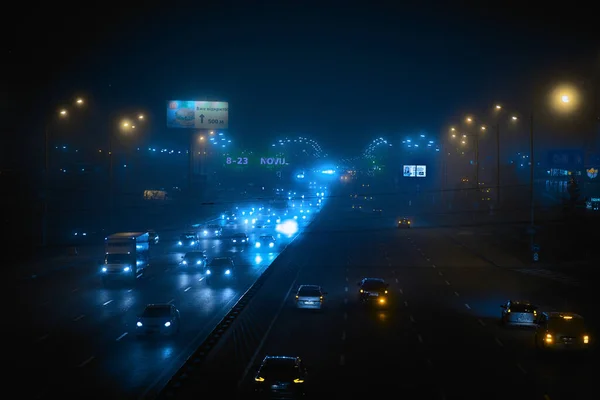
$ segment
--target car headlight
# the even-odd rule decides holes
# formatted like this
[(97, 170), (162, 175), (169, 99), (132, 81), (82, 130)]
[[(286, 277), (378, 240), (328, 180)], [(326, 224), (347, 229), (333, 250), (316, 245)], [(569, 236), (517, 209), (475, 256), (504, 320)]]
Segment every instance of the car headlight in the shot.
[(102, 267), (101, 271), (103, 272), (107, 272), (107, 268), (106, 267)]
[(211, 274), (211, 271), (210, 270), (206, 270), (206, 274), (209, 275)]
[(231, 273), (231, 272), (228, 268), (225, 272), (226, 275), (230, 275)]
[(233, 243), (236, 243), (238, 241), (235, 239), (233, 239)]
[(138, 321), (136, 325), (138, 326), (136, 327), (142, 327), (143, 326), (142, 322)]
[(200, 261), (199, 259), (196, 264), (199, 265), (202, 263), (201, 259)]
[(208, 231), (205, 230), (204, 232), (203, 230), (203, 234), (206, 235), (208, 234)]
[(274, 243), (272, 242), (270, 242), (269, 245), (269, 247), (274, 247)]
[(129, 272), (130, 271), (130, 267), (124, 267), (123, 270), (125, 272)]
[(260, 248), (261, 245), (258, 241), (255, 245), (256, 248)]
[(180, 246), (182, 245), (182, 242), (180, 241), (179, 240), (177, 244)]
[(185, 261), (182, 261), (183, 266), (184, 265), (187, 265), (187, 261), (183, 260)]
[(170, 327), (171, 326), (171, 322), (170, 321), (166, 321), (168, 322), (165, 322), (164, 326), (166, 327)]
[(191, 241), (191, 244), (192, 246), (196, 244), (196, 242), (195, 241)]

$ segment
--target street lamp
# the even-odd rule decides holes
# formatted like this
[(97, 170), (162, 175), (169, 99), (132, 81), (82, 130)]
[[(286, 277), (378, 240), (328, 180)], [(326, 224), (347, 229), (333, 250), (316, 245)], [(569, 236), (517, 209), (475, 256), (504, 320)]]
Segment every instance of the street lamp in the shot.
[[(44, 133), (44, 172), (43, 170), (44, 199), (42, 215), (42, 246), (46, 246), (47, 244), (48, 211), (49, 185), (50, 161), (50, 147), (51, 125), (57, 115), (61, 119), (67, 118), (69, 114), (69, 109), (65, 107), (58, 109), (57, 114), (53, 114), (47, 122)], [(74, 100), (74, 106), (80, 108), (84, 105), (84, 101), (81, 97)]]

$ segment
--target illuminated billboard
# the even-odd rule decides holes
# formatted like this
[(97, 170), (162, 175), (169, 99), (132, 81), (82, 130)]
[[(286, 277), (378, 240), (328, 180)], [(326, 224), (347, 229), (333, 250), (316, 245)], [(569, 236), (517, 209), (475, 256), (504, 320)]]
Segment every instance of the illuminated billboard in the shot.
[(228, 102), (208, 101), (181, 101), (175, 100), (167, 102), (167, 128), (183, 128), (215, 130), (222, 129), (228, 129)]
[(426, 166), (424, 165), (404, 165), (403, 168), (403, 176), (406, 177), (426, 177)]

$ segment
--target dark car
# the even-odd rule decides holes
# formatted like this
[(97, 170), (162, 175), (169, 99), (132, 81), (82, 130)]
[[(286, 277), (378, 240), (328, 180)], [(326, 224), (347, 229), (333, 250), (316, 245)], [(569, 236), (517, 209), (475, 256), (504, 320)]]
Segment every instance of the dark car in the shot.
[(285, 356), (266, 356), (263, 360), (254, 378), (255, 387), (255, 391), (260, 398), (279, 399), (291, 399), (300, 398), (306, 395), (306, 381), (308, 377), (308, 372), (303, 362), (299, 357)]
[(193, 232), (188, 232), (181, 235), (178, 242), (178, 246), (185, 247), (196, 247), (199, 245), (198, 240), (199, 240), (197, 235)]
[(249, 244), (249, 240), (248, 236), (244, 233), (236, 233), (232, 235), (231, 240), (233, 246), (246, 246)]
[(228, 257), (215, 257), (209, 262), (204, 271), (205, 277), (208, 284), (214, 279), (233, 279), (235, 276), (235, 264), (232, 258)]
[(180, 262), (180, 266), (190, 268), (204, 268), (207, 263), (207, 257), (205, 251), (192, 251), (194, 252), (189, 252), (182, 256), (182, 261)]
[(359, 300), (363, 303), (367, 303), (383, 307), (388, 304), (388, 292), (389, 284), (380, 278), (364, 278), (358, 283), (359, 291)]
[(405, 218), (399, 218), (397, 225), (398, 228), (410, 228), (411, 226), (411, 222), (408, 218), (404, 217)]
[(148, 230), (149, 238), (149, 243), (152, 244), (158, 244), (159, 242), (159, 236), (157, 232), (153, 230)]
[(261, 235), (258, 239), (255, 244), (255, 248), (260, 249), (272, 249), (275, 247), (276, 243), (276, 239), (271, 235)]
[(147, 335), (159, 335), (170, 336), (179, 332), (180, 328), (180, 314), (176, 307), (170, 304), (148, 304), (138, 318), (136, 324), (136, 333), (138, 336)]

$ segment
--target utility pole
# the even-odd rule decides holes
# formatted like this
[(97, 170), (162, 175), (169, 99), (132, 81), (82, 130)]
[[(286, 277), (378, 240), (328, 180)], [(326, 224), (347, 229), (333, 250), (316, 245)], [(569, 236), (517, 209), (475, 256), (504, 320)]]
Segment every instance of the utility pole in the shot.
[(476, 188), (476, 192), (478, 192), (480, 183), (479, 176), (479, 132), (476, 132), (475, 137), (475, 155), (476, 161), (475, 159), (476, 169), (476, 173), (475, 180), (476, 180), (475, 184)]
[(109, 230), (111, 231), (113, 230), (114, 208), (114, 193), (113, 172), (113, 157), (114, 159), (113, 150), (113, 142), (112, 133), (109, 128)]
[(496, 195), (497, 198), (496, 203), (496, 208), (500, 208), (500, 176), (501, 172), (500, 171), (501, 165), (500, 152), (501, 154), (500, 145), (500, 124), (501, 123), (497, 122), (496, 127), (496, 137), (497, 163), (496, 180), (497, 184)]
[(45, 247), (47, 246), (48, 226), (48, 215), (49, 211), (48, 207), (49, 197), (49, 166), (50, 162), (49, 158), (49, 141), (50, 129), (49, 124), (45, 127), (44, 138), (44, 161), (43, 184), (43, 194), (42, 227), (42, 246)]
[(535, 223), (534, 182), (535, 159), (534, 154), (534, 116), (532, 110), (530, 117), (529, 145), (530, 151), (529, 159), (530, 161), (530, 185), (529, 189), (530, 193), (530, 220), (531, 240), (532, 250), (535, 243)]

